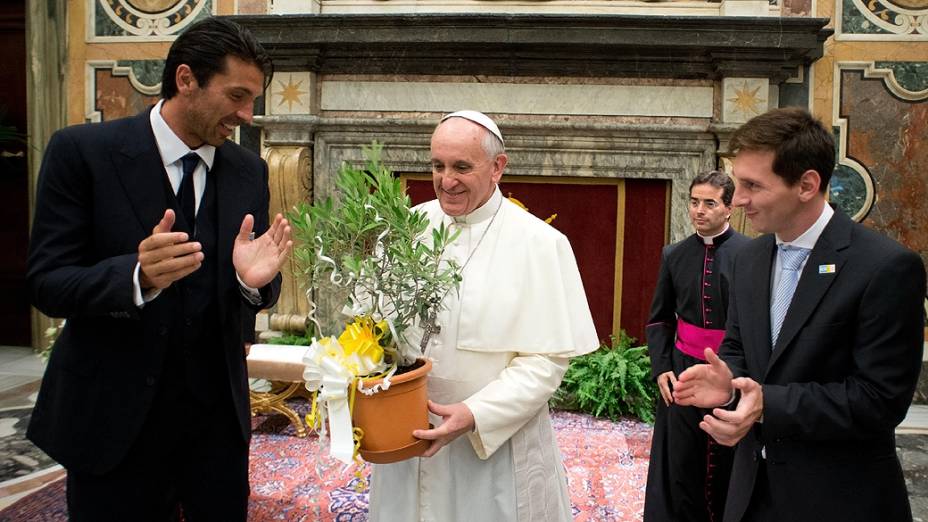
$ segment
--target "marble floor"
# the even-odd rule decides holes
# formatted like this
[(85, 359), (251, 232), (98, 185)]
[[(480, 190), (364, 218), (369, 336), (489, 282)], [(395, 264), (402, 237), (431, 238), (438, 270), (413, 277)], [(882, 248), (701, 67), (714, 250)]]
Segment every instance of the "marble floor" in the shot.
[[(26, 495), (61, 477), (65, 471), (20, 437), (11, 436), (25, 430), (24, 416), (32, 409), (44, 369), (44, 361), (34, 354), (31, 348), (0, 346), (0, 478), (0, 510)], [(905, 474), (915, 522), (928, 522), (928, 405), (914, 405), (897, 431), (897, 449)]]
[(20, 347), (0, 346), (0, 478), (0, 509), (11, 504), (23, 496), (64, 475), (63, 469), (25, 440), (22, 434), (25, 430), (25, 419), (34, 404), (45, 363), (30, 348)]

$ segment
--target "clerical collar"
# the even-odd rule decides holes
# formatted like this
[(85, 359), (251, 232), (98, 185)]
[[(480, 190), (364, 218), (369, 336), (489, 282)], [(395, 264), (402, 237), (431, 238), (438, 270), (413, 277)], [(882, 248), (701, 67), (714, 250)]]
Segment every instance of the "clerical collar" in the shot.
[(717, 234), (710, 236), (703, 236), (697, 232), (696, 235), (702, 240), (703, 244), (708, 245), (712, 245), (723, 242), (730, 234), (731, 229), (729, 223), (726, 222), (723, 230)]
[(798, 248), (813, 249), (818, 239), (834, 214), (834, 211), (830, 205), (826, 203), (818, 219), (804, 232), (794, 240), (790, 242), (785, 242), (776, 236), (776, 245), (782, 245), (792, 246)]
[[(177, 162), (191, 150), (176, 134), (162, 117), (161, 108), (165, 100), (161, 99), (150, 112), (150, 122), (158, 149), (164, 165), (166, 169)], [(204, 144), (198, 148), (191, 151), (197, 154), (206, 166), (211, 171), (215, 156), (216, 147), (208, 144)]]
[(481, 206), (470, 213), (462, 216), (456, 216), (452, 217), (453, 222), (459, 224), (476, 224), (490, 219), (495, 214), (501, 203), (502, 195), (497, 185), (488, 201)]

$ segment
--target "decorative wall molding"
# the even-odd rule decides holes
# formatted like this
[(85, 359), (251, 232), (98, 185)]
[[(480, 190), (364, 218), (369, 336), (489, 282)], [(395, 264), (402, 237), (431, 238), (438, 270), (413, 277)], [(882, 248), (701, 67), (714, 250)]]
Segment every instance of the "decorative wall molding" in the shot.
[(265, 114), (309, 114), (313, 112), (313, 101), (316, 96), (315, 81), (315, 74), (308, 72), (279, 72), (274, 74), (273, 78), (266, 92), (265, 101)]
[[(145, 96), (160, 96), (161, 89), (160, 74), (155, 73), (159, 68), (163, 68), (163, 60), (139, 60), (135, 61), (127, 60), (92, 60), (87, 62), (85, 78), (85, 117), (87, 122), (98, 122), (102, 120), (102, 115), (97, 106), (98, 87), (96, 83), (96, 73), (100, 70), (110, 70), (113, 77), (127, 77), (129, 83), (134, 90)], [(158, 82), (154, 84), (148, 84), (144, 81), (152, 81), (153, 78), (158, 78)]]
[[(723, 4), (729, 0), (710, 1), (690, 0), (660, 0), (643, 2), (639, 0), (423, 0), (391, 0), (387, 2), (380, 0), (322, 0), (320, 13), (326, 14), (405, 14), (425, 12), (447, 14), (476, 13), (529, 14), (636, 14), (654, 16), (681, 15), (719, 15)], [(778, 0), (763, 1), (769, 15), (779, 12)]]
[(713, 85), (680, 86), (676, 85), (630, 85), (522, 83), (447, 82), (322, 81), (321, 86), (321, 110), (349, 111), (420, 112), (451, 112), (463, 106), (488, 113), (531, 114), (682, 117), (697, 118), (713, 118)]
[(87, 0), (87, 41), (92, 42), (109, 42), (146, 40), (153, 41), (170, 41), (185, 28), (195, 21), (213, 14), (215, 0)]
[[(837, 118), (835, 128), (835, 139), (837, 147), (837, 160), (835, 170), (832, 174), (832, 180), (829, 187), (829, 199), (858, 222), (863, 221), (869, 213), (875, 200), (875, 188), (872, 175), (866, 167), (855, 159), (847, 155), (848, 129), (848, 122), (846, 118)], [(860, 186), (862, 183), (864, 194), (860, 201), (848, 201), (844, 193), (851, 186)]]
[[(830, 199), (856, 221), (863, 221), (872, 208), (876, 195), (873, 177), (865, 165), (847, 154), (848, 136), (848, 119), (841, 116), (841, 106), (842, 70), (863, 70), (866, 78), (866, 72), (873, 69), (873, 62), (837, 62), (835, 66), (833, 86), (833, 113), (832, 117), (836, 147), (836, 165), (835, 170), (832, 174), (833, 180), (829, 189)], [(846, 187), (863, 187), (864, 193), (863, 197), (855, 197), (853, 201), (844, 199)], [(883, 78), (885, 83), (886, 78), (882, 76), (875, 76)]]
[(770, 105), (770, 85), (767, 78), (725, 78), (722, 82), (722, 122), (727, 123), (743, 123), (754, 117), (767, 111)]
[(233, 18), (251, 30), (268, 50), (280, 71), (303, 71), (352, 74), (479, 74), (483, 75), (666, 78), (766, 77), (776, 84), (793, 75), (797, 67), (812, 62), (823, 54), (823, 43), (832, 33), (825, 18), (687, 16), (479, 14), (321, 15), (280, 16), (250, 15)]
[(836, 40), (889, 41), (928, 41), (928, 6), (923, 0), (835, 0)]
[(848, 62), (839, 62), (836, 66), (838, 71), (843, 70), (862, 70), (865, 78), (877, 78), (882, 79), (887, 89), (894, 95), (902, 99), (914, 102), (928, 99), (928, 62), (870, 61), (852, 61)]

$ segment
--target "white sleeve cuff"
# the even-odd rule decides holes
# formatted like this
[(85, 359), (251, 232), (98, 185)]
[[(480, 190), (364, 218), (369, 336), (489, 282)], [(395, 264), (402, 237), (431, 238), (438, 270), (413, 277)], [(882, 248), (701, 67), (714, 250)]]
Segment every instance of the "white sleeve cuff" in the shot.
[(258, 289), (250, 287), (244, 283), (238, 273), (236, 271), (236, 277), (240, 286), (240, 291), (242, 295), (247, 301), (253, 305), (257, 306), (262, 303), (262, 298)]
[(153, 289), (148, 291), (143, 294), (141, 289), (139, 276), (140, 270), (140, 263), (137, 262), (133, 275), (133, 303), (139, 308), (143, 308), (146, 303), (151, 301), (160, 295), (161, 291), (160, 289)]

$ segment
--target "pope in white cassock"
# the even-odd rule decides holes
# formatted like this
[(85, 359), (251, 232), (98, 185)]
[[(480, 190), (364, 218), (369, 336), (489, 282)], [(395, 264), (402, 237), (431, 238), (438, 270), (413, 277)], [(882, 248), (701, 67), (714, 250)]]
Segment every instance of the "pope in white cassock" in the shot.
[(594, 351), (599, 345), (573, 253), (566, 236), (503, 197), (497, 186), (507, 162), (502, 135), (493, 120), (476, 111), (461, 111), (442, 118), (431, 139), (431, 162), (436, 199), (420, 206), (434, 226), (443, 222), (461, 233), (445, 254), (463, 267), (459, 291), (449, 291), (437, 316), (437, 333), (425, 326), (417, 330), (434, 365), (428, 379), (430, 421), (436, 428), (414, 431), (414, 437), (433, 441), (424, 456), (392, 464), (373, 466), (370, 501), (371, 521), (566, 521), (572, 519), (565, 472), (548, 414), (547, 401), (559, 385), (571, 357)]

